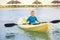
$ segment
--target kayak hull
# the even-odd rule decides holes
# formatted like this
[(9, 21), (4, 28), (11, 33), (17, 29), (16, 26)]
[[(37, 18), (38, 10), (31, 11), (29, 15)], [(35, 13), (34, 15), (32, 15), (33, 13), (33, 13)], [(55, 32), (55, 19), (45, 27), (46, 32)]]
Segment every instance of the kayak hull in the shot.
[(49, 23), (42, 23), (38, 25), (19, 25), (18, 23), (19, 28), (20, 28), (26, 31), (30, 31), (41, 32), (47, 32), (49, 28)]

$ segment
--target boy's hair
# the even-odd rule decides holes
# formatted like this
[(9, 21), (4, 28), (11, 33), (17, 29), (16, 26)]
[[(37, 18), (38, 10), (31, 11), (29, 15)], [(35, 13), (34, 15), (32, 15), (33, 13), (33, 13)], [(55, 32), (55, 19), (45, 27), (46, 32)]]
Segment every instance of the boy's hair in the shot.
[(31, 11), (31, 13), (33, 12), (35, 11)]

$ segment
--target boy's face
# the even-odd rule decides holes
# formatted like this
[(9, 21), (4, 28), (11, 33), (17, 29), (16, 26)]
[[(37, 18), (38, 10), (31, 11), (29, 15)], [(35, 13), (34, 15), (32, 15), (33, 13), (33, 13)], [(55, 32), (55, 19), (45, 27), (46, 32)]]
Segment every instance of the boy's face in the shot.
[(35, 16), (35, 12), (33, 12), (35, 11), (31, 12), (31, 16)]

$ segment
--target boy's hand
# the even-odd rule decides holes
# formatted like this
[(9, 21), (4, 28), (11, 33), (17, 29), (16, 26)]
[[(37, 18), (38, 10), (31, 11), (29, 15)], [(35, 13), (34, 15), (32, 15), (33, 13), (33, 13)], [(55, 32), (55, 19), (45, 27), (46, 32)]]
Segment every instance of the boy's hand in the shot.
[(28, 25), (28, 23), (23, 23), (23, 25)]

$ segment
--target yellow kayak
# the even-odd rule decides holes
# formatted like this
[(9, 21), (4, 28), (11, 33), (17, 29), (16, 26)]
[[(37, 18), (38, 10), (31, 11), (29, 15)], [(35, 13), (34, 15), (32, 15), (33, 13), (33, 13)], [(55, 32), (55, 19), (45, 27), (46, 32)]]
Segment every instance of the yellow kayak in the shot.
[(20, 28), (27, 31), (31, 31), (42, 32), (47, 32), (49, 28), (49, 23), (43, 23), (36, 25), (22, 25), (18, 23), (19, 28)]

